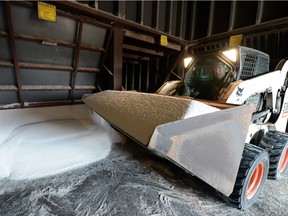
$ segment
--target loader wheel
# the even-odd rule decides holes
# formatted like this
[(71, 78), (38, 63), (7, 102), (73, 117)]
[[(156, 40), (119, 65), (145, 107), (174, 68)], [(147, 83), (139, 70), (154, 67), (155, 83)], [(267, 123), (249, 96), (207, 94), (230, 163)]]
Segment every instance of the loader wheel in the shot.
[(270, 164), (269, 169), (268, 178), (273, 179), (279, 179), (284, 176), (288, 169), (288, 134), (283, 132), (277, 131), (268, 131), (263, 138), (260, 143), (259, 146), (266, 150), (269, 154), (270, 160)]
[(234, 188), (232, 194), (228, 197), (222, 195), (225, 201), (232, 206), (242, 210), (245, 210), (255, 203), (264, 185), (267, 178), (269, 166), (269, 157), (268, 153), (264, 150), (254, 145), (250, 144), (246, 144), (243, 151), (242, 158), (238, 172)]

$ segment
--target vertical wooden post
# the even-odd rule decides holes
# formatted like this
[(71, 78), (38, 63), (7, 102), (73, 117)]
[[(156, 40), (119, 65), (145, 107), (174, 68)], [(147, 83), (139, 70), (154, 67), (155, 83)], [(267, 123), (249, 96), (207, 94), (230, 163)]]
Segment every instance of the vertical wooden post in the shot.
[(198, 5), (197, 6), (197, 1), (194, 1), (193, 4), (192, 17), (192, 21), (190, 25), (192, 25), (191, 28), (190, 40), (194, 40), (196, 29), (196, 13)]
[(214, 20), (215, 6), (215, 2), (213, 1), (211, 1), (210, 6), (209, 20), (207, 32), (207, 36), (211, 36), (213, 33)]
[(12, 17), (10, 3), (11, 2), (7, 1), (5, 3), (7, 19), (8, 24), (9, 36), (10, 41), (14, 67), (16, 78), (18, 91), (19, 101), (21, 105), (22, 109), (24, 106), (24, 100), (22, 87), (22, 83), (20, 75), (19, 65), (17, 53), (16, 49), (16, 45), (14, 31), (12, 20)]
[(121, 90), (122, 88), (122, 74), (123, 54), (123, 42), (124, 32), (121, 24), (115, 24), (114, 29), (113, 48), (113, 84), (112, 89), (117, 90)]
[(71, 80), (71, 92), (70, 96), (71, 102), (72, 104), (74, 101), (74, 96), (76, 84), (78, 68), (79, 67), (79, 63), (80, 49), (82, 36), (83, 26), (83, 19), (81, 18), (78, 22), (79, 24), (77, 33), (76, 38), (76, 45), (74, 57), (73, 70)]
[(264, 1), (258, 1), (258, 5), (257, 10), (256, 20), (255, 24), (259, 24), (261, 23), (263, 19), (264, 7)]
[(229, 27), (229, 31), (230, 31), (234, 30), (235, 26), (236, 16), (237, 3), (236, 1), (232, 1), (231, 3), (230, 16)]

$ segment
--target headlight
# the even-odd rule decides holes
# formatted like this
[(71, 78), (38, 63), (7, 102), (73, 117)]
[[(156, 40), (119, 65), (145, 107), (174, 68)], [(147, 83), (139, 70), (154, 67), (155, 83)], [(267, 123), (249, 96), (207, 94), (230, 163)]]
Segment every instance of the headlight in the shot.
[(236, 62), (237, 58), (237, 50), (236, 49), (232, 49), (230, 50), (224, 51), (222, 52), (223, 54), (224, 55), (231, 60), (231, 61)]
[(188, 57), (184, 58), (184, 67), (187, 68), (187, 67), (190, 63), (192, 61), (192, 57)]

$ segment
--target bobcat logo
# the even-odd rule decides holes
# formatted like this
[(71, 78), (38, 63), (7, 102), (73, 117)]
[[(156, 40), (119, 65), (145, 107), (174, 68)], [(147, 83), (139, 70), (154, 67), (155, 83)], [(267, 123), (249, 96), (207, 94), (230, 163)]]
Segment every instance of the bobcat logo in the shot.
[(236, 95), (240, 97), (240, 95), (241, 97), (244, 89), (244, 88), (237, 87), (237, 90)]

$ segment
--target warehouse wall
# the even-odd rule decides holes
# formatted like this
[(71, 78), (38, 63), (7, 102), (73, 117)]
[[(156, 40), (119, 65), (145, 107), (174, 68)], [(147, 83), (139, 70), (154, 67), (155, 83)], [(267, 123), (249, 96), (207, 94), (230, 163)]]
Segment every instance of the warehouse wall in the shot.
[(144, 0), (136, 1), (97, 1), (78, 1), (84, 4), (88, 4), (89, 6), (115, 15), (159, 30), (176, 36), (186, 40), (193, 40), (228, 31), (281, 18), (288, 16), (288, 1), (161, 1), (163, 0), (149, 1)]
[(0, 43), (1, 47), (0, 58), (0, 108), (10, 108), (64, 104), (81, 103), (81, 99), (84, 94), (110, 89), (119, 89), (136, 90), (146, 92), (155, 92), (161, 80), (160, 74), (172, 65), (167, 60), (176, 53), (176, 58), (182, 47), (176, 44), (170, 44), (164, 47), (159, 44), (160, 33), (144, 34), (124, 29), (122, 23), (113, 21), (113, 17), (101, 14), (96, 17), (90, 17), (81, 13), (86, 9), (79, 9), (79, 5), (68, 2), (66, 3), (78, 11), (66, 11), (68, 7), (60, 2), (53, 3), (57, 6), (57, 18), (56, 22), (38, 19), (37, 2), (0, 2)]
[[(254, 48), (260, 50), (269, 54), (271, 59), (271, 69), (283, 58), (287, 56), (288, 44), (287, 22), (281, 26), (275, 27), (274, 30), (263, 29), (261, 35), (259, 32), (252, 34), (253, 28), (247, 28), (264, 24), (275, 21), (277, 23), (278, 19), (288, 18), (288, 1), (164, 1), (160, 0), (152, 1), (100, 1), (96, 0), (94, 1), (80, 2), (89, 6), (138, 23), (167, 33), (189, 41), (196, 42), (195, 52), (201, 52), (228, 46), (229, 38), (235, 31), (243, 29), (240, 33), (244, 34), (244, 38), (242, 45)], [(212, 37), (219, 35), (219, 38)]]
[(105, 47), (107, 43), (106, 38), (110, 31), (110, 26), (97, 23), (87, 19), (62, 13), (58, 13), (56, 23), (38, 19), (36, 8), (31, 4), (24, 5), (8, 4), (4, 2), (0, 2), (0, 44), (1, 48), (0, 57), (0, 105), (17, 106), (24, 106), (35, 103), (56, 102), (58, 101), (67, 103), (80, 101), (83, 94), (87, 93), (91, 93), (97, 89), (99, 68), (105, 51)]

